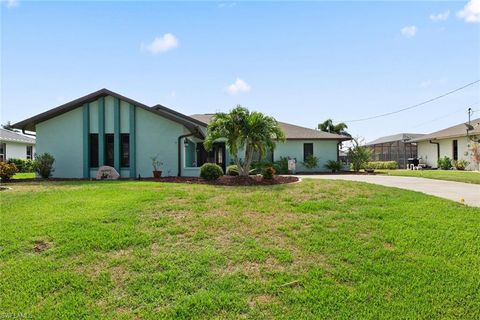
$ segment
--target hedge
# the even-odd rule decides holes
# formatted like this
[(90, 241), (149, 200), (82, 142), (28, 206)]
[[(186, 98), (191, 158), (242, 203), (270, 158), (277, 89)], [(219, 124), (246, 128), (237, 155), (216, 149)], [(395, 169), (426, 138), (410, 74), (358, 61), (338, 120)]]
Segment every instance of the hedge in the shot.
[(366, 166), (367, 169), (397, 169), (398, 167), (397, 162), (395, 161), (371, 161), (373, 162), (368, 162)]

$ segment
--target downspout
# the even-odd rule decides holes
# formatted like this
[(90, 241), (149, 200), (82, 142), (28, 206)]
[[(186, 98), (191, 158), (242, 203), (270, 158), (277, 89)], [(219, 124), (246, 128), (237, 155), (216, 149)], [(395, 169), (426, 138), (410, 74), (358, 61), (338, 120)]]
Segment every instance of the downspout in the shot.
[(177, 176), (181, 177), (181, 142), (182, 138), (185, 138), (191, 136), (193, 136), (197, 133), (189, 133), (191, 134), (180, 135), (178, 138), (178, 172)]
[(440, 158), (440, 146), (439, 142), (434, 142), (431, 140), (429, 140), (429, 143), (434, 144), (438, 145), (437, 146), (437, 162)]

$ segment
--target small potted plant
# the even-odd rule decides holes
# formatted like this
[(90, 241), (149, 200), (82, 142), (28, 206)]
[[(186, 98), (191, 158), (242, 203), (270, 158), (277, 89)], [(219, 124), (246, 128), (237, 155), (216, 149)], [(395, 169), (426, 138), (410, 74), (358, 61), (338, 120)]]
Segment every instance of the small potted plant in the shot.
[(158, 169), (164, 164), (158, 160), (158, 155), (159, 157), (158, 153), (156, 156), (150, 158), (152, 162), (153, 172), (153, 177), (157, 179), (161, 177), (162, 173), (162, 171)]

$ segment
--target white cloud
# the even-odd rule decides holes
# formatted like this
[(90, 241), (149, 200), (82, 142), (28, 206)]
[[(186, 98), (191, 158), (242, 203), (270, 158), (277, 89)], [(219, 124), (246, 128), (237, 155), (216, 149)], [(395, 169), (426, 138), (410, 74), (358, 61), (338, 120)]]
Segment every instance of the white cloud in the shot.
[(405, 26), (405, 27), (401, 29), (401, 34), (407, 38), (411, 38), (415, 36), (417, 32), (417, 27), (415, 26)]
[(432, 81), (430, 80), (425, 80), (421, 82), (419, 86), (421, 88), (427, 88), (431, 86), (432, 85)]
[(434, 14), (432, 14), (430, 16), (430, 20), (437, 22), (438, 21), (444, 21), (448, 19), (450, 14), (450, 11), (448, 10), (442, 13)]
[(1, 0), (2, 3), (5, 3), (5, 5), (7, 8), (11, 8), (16, 7), (19, 5), (19, 1), (17, 0)]
[(243, 80), (237, 77), (234, 83), (226, 87), (226, 91), (230, 94), (234, 95), (240, 93), (245, 92), (249, 92), (251, 89), (250, 85), (248, 84)]
[(471, 0), (464, 6), (463, 10), (458, 11), (456, 16), (462, 19), (469, 23), (480, 23), (480, 0)]
[(166, 52), (175, 48), (178, 46), (178, 40), (174, 35), (170, 33), (167, 33), (160, 37), (157, 37), (150, 43), (146, 45), (142, 44), (141, 46), (142, 50), (145, 50), (153, 54), (157, 54)]
[(236, 3), (234, 2), (229, 2), (225, 3), (219, 3), (218, 6), (220, 8), (235, 7), (236, 5)]

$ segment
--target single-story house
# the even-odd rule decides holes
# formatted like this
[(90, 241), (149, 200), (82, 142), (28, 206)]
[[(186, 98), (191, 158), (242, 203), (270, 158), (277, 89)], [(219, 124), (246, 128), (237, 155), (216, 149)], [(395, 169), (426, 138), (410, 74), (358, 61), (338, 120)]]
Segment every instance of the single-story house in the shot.
[(2, 128), (0, 128), (0, 161), (6, 161), (10, 159), (33, 159), (35, 152), (35, 138), (31, 136), (26, 135), (13, 131)]
[(466, 123), (463, 123), (434, 132), (413, 140), (411, 141), (417, 143), (419, 161), (433, 168), (437, 168), (437, 160), (446, 156), (453, 160), (463, 159), (471, 163), (466, 169), (469, 170), (475, 170), (476, 168), (472, 160), (471, 144), (480, 142), (480, 118), (478, 118), (470, 121), (470, 124)]
[(366, 144), (366, 145), (372, 149), (372, 161), (396, 161), (399, 168), (403, 169), (407, 168), (408, 160), (410, 158), (417, 158), (417, 147), (416, 143), (411, 141), (413, 139), (419, 138), (423, 136), (423, 134), (409, 133), (400, 133), (398, 134), (381, 137)]
[[(221, 139), (214, 144), (212, 151), (206, 152), (202, 145), (211, 115), (200, 115), (188, 116), (160, 105), (150, 107), (144, 104), (106, 89), (102, 89), (95, 92), (14, 124), (14, 128), (36, 132), (37, 153), (51, 153), (55, 158), (54, 177), (71, 178), (88, 178), (95, 177), (99, 167), (105, 165), (114, 167), (122, 177), (152, 177), (152, 157), (158, 156), (158, 160), (163, 163), (161, 170), (164, 176), (199, 176), (200, 166), (205, 162), (215, 162), (225, 169), (232, 158)], [(297, 171), (324, 171), (325, 161), (338, 159), (338, 147), (341, 142), (351, 138), (345, 136), (329, 133), (285, 123), (279, 123), (285, 131), (287, 142), (278, 144), (269, 158), (277, 161), (281, 156), (298, 160)], [(317, 168), (307, 170), (301, 163), (308, 155), (314, 155), (320, 160)]]

